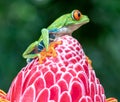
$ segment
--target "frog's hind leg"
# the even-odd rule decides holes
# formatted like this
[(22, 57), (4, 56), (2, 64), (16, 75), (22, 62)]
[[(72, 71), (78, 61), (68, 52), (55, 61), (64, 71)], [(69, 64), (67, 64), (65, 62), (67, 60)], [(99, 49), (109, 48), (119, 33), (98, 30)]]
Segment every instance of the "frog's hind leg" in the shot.
[(23, 54), (23, 57), (26, 58), (34, 58), (38, 55), (35, 54), (33, 54), (31, 53), (35, 50), (36, 46), (38, 46), (39, 43), (40, 42), (36, 41), (34, 42), (28, 46), (28, 47)]
[(28, 63), (30, 62), (35, 58), (40, 57), (40, 54), (38, 53), (34, 54), (25, 55), (27, 56), (26, 62)]

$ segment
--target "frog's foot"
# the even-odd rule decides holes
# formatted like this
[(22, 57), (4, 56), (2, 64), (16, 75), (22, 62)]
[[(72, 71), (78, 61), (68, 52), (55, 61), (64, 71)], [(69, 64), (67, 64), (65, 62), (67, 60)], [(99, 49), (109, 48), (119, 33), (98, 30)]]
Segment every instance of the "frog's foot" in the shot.
[(38, 57), (39, 57), (39, 63), (42, 63), (43, 61), (43, 59), (44, 61), (46, 57), (56, 57), (57, 55), (55, 48), (56, 46), (61, 44), (63, 42), (61, 41), (54, 41), (56, 42), (51, 42), (48, 48), (48, 50), (45, 49), (41, 51)]
[(2, 90), (0, 88), (0, 102), (11, 102), (7, 100), (6, 97), (7, 94)]
[(108, 98), (107, 97), (106, 102), (117, 102), (119, 101), (115, 98), (113, 97), (112, 98)]

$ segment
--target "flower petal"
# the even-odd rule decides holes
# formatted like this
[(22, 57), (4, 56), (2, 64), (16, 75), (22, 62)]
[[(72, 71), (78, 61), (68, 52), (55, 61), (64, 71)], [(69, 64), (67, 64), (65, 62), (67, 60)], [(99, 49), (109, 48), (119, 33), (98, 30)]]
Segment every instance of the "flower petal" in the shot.
[[(47, 89), (43, 89), (38, 95), (35, 102), (48, 102), (49, 98), (50, 98), (49, 94), (49, 90)], [(25, 102), (25, 101), (24, 100), (24, 102)], [(26, 102), (27, 102), (27, 101), (26, 100)], [(34, 102), (34, 101), (33, 100), (33, 102)]]
[(55, 77), (53, 73), (54, 72), (49, 71), (47, 72), (46, 72), (44, 77), (46, 82), (46, 87), (48, 88), (53, 85), (55, 81)]
[(82, 79), (82, 81), (84, 85), (86, 94), (88, 95), (88, 78), (85, 73), (86, 72), (81, 71), (78, 73), (78, 77), (81, 81)]
[(64, 91), (66, 92), (64, 92), (61, 94), (59, 102), (71, 102), (71, 97), (68, 92)]
[(59, 86), (61, 90), (61, 94), (63, 91), (67, 91), (68, 90), (68, 86), (65, 80), (60, 80), (58, 83)]
[(36, 92), (36, 97), (42, 89), (45, 88), (45, 82), (43, 78), (39, 77), (38, 77), (33, 84), (34, 84)]
[(60, 90), (59, 86), (55, 85), (51, 87), (50, 90), (50, 100), (54, 100), (56, 102), (58, 101), (58, 98), (60, 94)]
[(72, 98), (72, 102), (78, 102), (81, 97), (85, 95), (85, 91), (84, 91), (83, 87), (79, 82), (75, 81), (75, 83), (74, 81), (71, 87), (70, 93)]
[[(21, 102), (34, 102), (35, 96), (35, 88), (32, 86), (31, 86), (27, 88), (23, 94), (21, 98)], [(12, 101), (14, 102), (16, 100)]]

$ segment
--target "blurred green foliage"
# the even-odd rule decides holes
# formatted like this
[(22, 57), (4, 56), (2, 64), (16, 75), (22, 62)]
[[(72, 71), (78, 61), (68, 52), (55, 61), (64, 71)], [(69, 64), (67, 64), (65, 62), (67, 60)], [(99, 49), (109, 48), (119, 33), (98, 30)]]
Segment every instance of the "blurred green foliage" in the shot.
[(119, 54), (120, 48), (120, 0), (69, 0), (71, 1), (63, 0), (0, 0), (0, 88), (6, 91), (7, 92), (12, 81), (17, 74), (21, 69), (23, 67), (26, 65), (26, 61), (21, 56), (24, 51), (29, 44), (34, 41), (37, 40), (40, 35), (41, 31), (40, 33), (41, 28), (46, 27), (51, 24), (54, 20), (65, 13), (71, 12), (73, 9), (77, 9), (81, 10), (82, 13), (88, 15), (91, 21), (89, 24), (85, 25), (78, 30), (74, 32), (73, 36), (78, 39), (80, 43), (81, 43), (86, 54), (87, 55), (89, 56), (93, 63), (93, 66), (96, 72), (97, 77), (99, 78), (101, 82), (105, 89), (106, 94), (107, 98), (113, 96), (119, 99), (120, 87), (119, 89), (120, 81), (120, 75), (119, 77), (120, 71), (120, 52)]

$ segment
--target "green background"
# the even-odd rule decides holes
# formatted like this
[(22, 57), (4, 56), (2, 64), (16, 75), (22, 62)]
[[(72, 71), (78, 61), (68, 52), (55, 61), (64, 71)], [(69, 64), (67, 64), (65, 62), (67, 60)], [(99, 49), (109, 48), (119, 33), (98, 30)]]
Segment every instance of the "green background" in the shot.
[(78, 39), (80, 43), (81, 43), (86, 54), (87, 55), (89, 56), (93, 63), (93, 66), (96, 72), (97, 77), (101, 80), (100, 81), (104, 87), (105, 88), (106, 96), (109, 97), (113, 96), (119, 99), (120, 99), (120, 87), (119, 89), (120, 83), (120, 0), (65, 0), (0, 0), (0, 89), (2, 89), (6, 91), (7, 92), (12, 81), (17, 74), (21, 69), (23, 67), (26, 65), (26, 61), (21, 56), (24, 51), (29, 44), (39, 38), (41, 32), (39, 31), (44, 27), (46, 27), (50, 25), (55, 19), (64, 14), (70, 12), (74, 9), (78, 9), (84, 14), (88, 15), (90, 19), (90, 23), (83, 26), (78, 30), (73, 33), (73, 36)]

